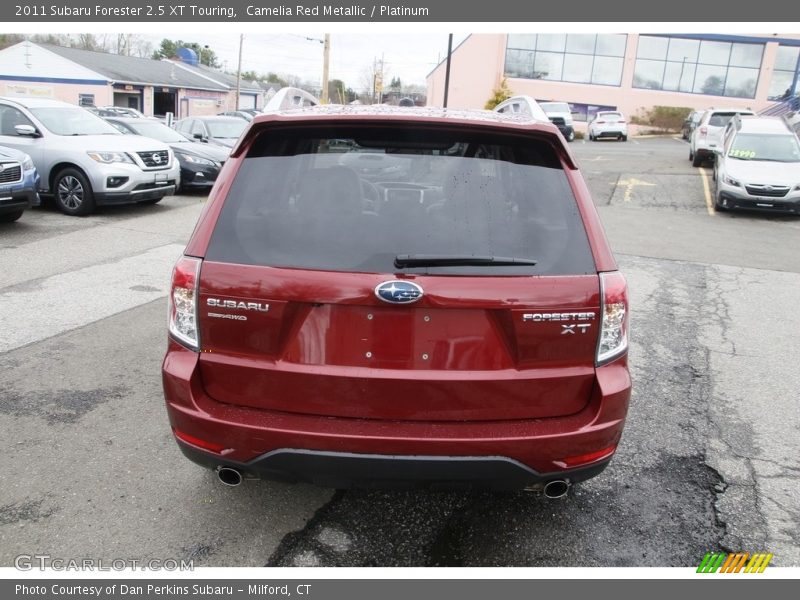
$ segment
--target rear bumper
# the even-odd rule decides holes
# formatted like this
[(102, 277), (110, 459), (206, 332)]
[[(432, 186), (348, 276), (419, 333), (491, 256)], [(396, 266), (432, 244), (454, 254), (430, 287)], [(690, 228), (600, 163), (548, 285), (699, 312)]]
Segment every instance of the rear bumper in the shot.
[(561, 479), (576, 483), (598, 475), (611, 462), (608, 458), (586, 467), (550, 473), (539, 473), (517, 461), (504, 457), (413, 456), (314, 451), (298, 449), (280, 449), (269, 452), (246, 463), (228, 460), (197, 449), (179, 440), (179, 446), (184, 455), (197, 464), (212, 469), (226, 467), (238, 470), (243, 477), (294, 482), (302, 482), (339, 489), (358, 488), (403, 489), (422, 487), (432, 489), (480, 488), (500, 491), (538, 488), (550, 481)]
[(616, 138), (624, 136), (627, 136), (627, 129), (609, 129), (605, 130), (596, 130), (593, 135), (598, 138), (608, 137), (611, 138)]
[[(446, 487), (469, 485), (499, 489), (517, 489), (560, 478), (580, 481), (603, 471), (620, 439), (630, 397), (631, 384), (625, 357), (598, 369), (590, 401), (577, 413), (563, 417), (505, 421), (446, 421), (434, 422), (324, 417), (235, 406), (215, 401), (205, 393), (200, 374), (198, 355), (170, 341), (162, 372), (167, 409), (172, 429), (221, 448), (217, 453), (180, 441), (181, 450), (191, 459), (210, 468), (229, 465), (250, 476), (305, 481), (336, 487), (422, 483), (429, 486), (442, 484)], [(612, 449), (582, 463), (575, 458), (606, 450)]]

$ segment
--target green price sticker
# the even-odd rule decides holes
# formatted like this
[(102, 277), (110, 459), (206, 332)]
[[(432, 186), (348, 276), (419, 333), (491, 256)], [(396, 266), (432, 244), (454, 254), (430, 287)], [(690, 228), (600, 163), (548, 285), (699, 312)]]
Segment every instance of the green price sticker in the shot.
[(750, 159), (755, 158), (757, 152), (750, 150), (738, 149), (734, 149), (730, 151), (730, 156), (739, 158), (743, 158)]

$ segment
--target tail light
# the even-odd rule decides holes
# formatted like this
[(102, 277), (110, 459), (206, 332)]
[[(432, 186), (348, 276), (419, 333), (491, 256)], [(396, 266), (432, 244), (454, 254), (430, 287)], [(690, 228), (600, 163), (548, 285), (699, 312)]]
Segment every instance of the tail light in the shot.
[(708, 131), (707, 127), (700, 127), (699, 130), (701, 136), (706, 136), (708, 132)]
[(601, 307), (601, 326), (596, 355), (596, 365), (601, 366), (621, 356), (627, 351), (628, 343), (628, 310), (627, 285), (624, 277), (618, 272), (600, 273)]
[(169, 296), (168, 323), (170, 335), (177, 341), (188, 348), (196, 351), (199, 350), (198, 316), (198, 288), (201, 259), (183, 256), (177, 262), (173, 270), (172, 277), (171, 291)]

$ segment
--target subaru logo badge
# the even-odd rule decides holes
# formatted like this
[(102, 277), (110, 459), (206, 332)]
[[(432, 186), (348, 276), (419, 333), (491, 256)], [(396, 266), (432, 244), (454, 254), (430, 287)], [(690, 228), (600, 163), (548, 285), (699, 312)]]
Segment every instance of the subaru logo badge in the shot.
[(423, 289), (418, 285), (409, 281), (395, 280), (380, 283), (375, 289), (375, 295), (381, 300), (388, 303), (397, 304), (408, 304), (418, 301), (423, 295)]

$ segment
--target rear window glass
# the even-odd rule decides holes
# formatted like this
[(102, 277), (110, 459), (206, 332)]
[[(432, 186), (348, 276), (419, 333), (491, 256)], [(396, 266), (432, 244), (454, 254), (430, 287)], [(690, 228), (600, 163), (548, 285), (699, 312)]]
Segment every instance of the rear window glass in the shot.
[(715, 113), (710, 116), (708, 124), (710, 126), (721, 127), (725, 126), (736, 114), (749, 115), (753, 113), (748, 112), (739, 113), (733, 112), (727, 112), (725, 113)]
[[(545, 141), (525, 137), (467, 134), (449, 129), (371, 128), (352, 126), (323, 128), (273, 128), (260, 135), (242, 163), (219, 216), (206, 257), (215, 261), (279, 267), (353, 272), (494, 275), (584, 274), (596, 271), (579, 211), (565, 172), (553, 148)], [(486, 257), (523, 259), (536, 265), (394, 265), (397, 255), (448, 257)]]

